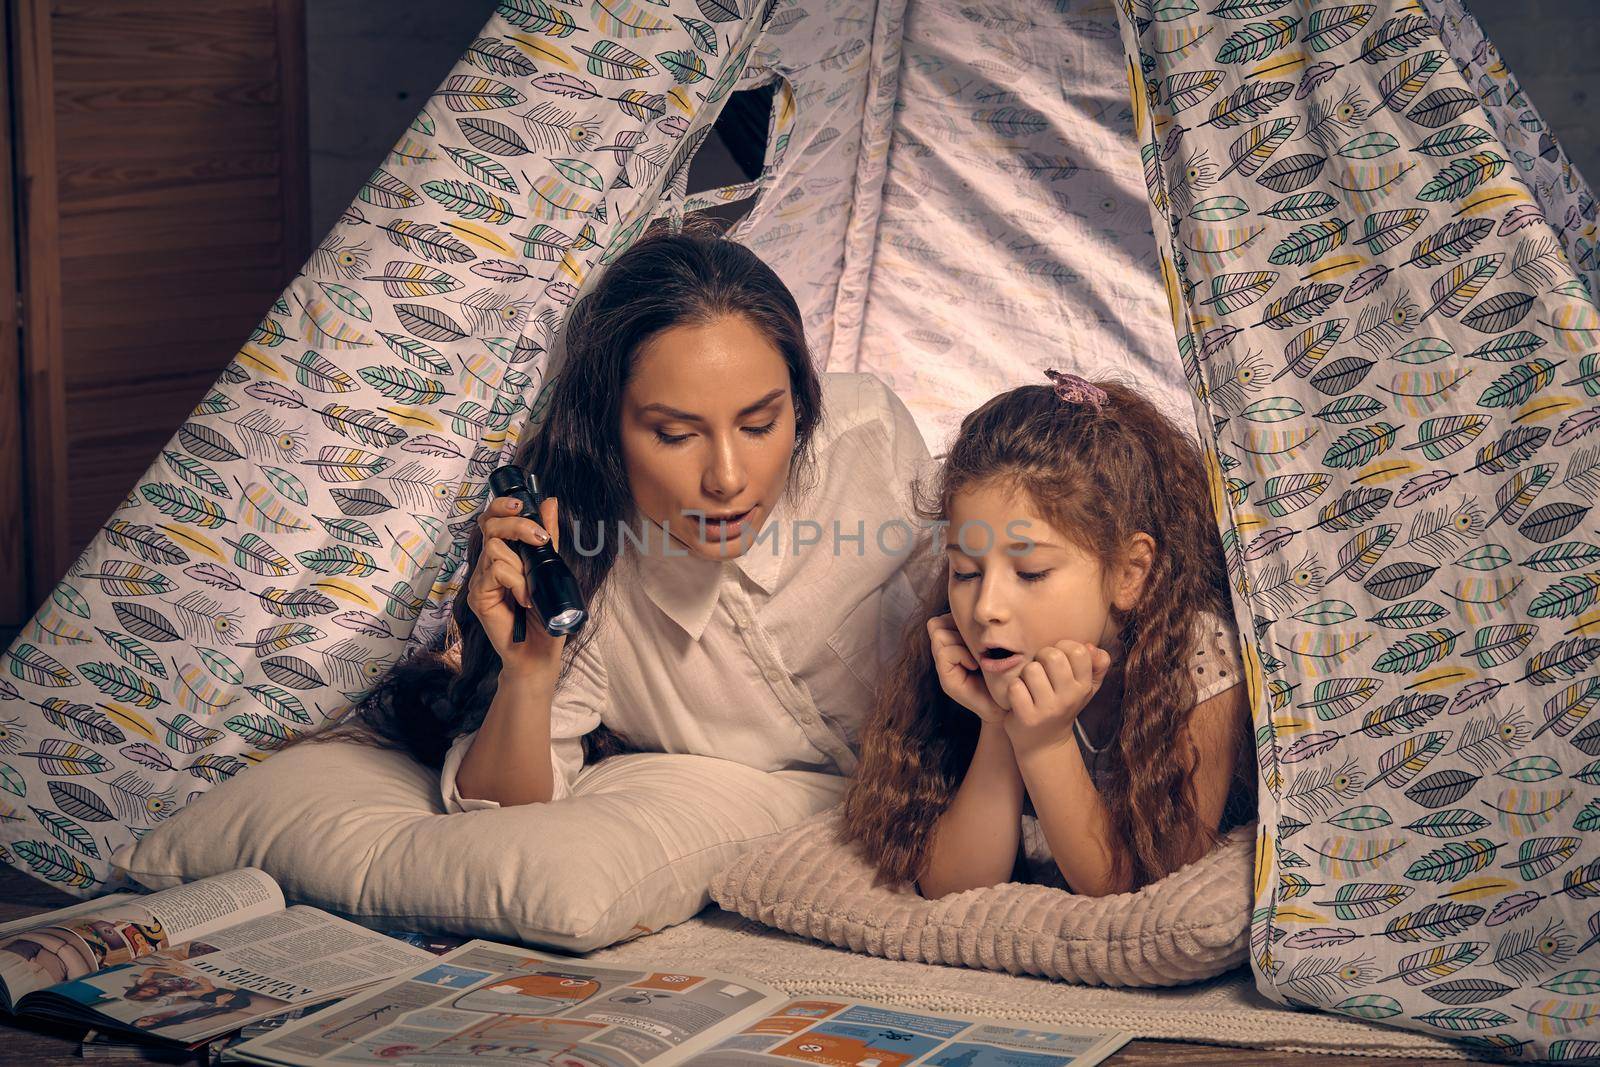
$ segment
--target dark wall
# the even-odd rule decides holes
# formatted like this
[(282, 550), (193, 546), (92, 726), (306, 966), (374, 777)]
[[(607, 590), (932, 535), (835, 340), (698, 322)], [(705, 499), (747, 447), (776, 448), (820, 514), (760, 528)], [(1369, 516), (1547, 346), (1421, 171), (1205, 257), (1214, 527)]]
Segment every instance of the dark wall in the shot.
[(1468, 0), (1468, 6), (1576, 165), (1592, 185), (1600, 182), (1600, 121), (1595, 112), (1600, 106), (1600, 0)]
[(312, 241), (320, 241), (406, 128), (495, 9), (495, 0), (306, 0)]

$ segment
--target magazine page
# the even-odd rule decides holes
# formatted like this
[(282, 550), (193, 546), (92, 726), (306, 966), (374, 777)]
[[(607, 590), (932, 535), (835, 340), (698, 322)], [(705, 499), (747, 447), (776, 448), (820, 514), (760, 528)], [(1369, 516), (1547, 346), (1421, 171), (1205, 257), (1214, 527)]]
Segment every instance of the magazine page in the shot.
[[(234, 1051), (237, 1046), (280, 1028), (288, 1023), (332, 1006), (329, 1001), (318, 1004), (300, 1006), (278, 1015), (246, 1025), (237, 1032), (219, 1039), (211, 1044), (209, 1062), (213, 1065), (247, 1062), (238, 1057)], [(438, 935), (399, 930), (384, 930), (386, 935), (425, 950), (435, 956), (442, 956), (472, 939), (453, 935)]]
[(747, 1067), (751, 1065), (846, 1064), (861, 1067), (1092, 1067), (1126, 1043), (1133, 1035), (1120, 1031), (1066, 1030), (1041, 1026), (1007, 1024), (967, 1017), (914, 1012), (881, 1005), (833, 999), (794, 1000), (690, 1061), (695, 1067)]
[(0, 980), (8, 1012), (29, 993), (138, 959), (194, 939), (202, 938), (219, 928), (282, 910), (285, 901), (275, 881), (262, 870), (247, 867), (148, 895), (118, 894), (0, 927)]
[(575, 959), (475, 940), (388, 984), (229, 1051), (247, 1062), (288, 1065), (373, 1063), (432, 1065), (500, 1062), (543, 1063), (570, 1067), (662, 1067), (683, 1062), (763, 1016), (785, 998), (765, 985), (733, 976), (597, 967)]
[(56, 910), (34, 914), (0, 924), (0, 939), (40, 926), (54, 924), (61, 921), (129, 901), (143, 899), (140, 894), (121, 892), (78, 902)]
[(322, 1001), (367, 987), (433, 958), (429, 952), (312, 908), (296, 906), (224, 928), (148, 956), (34, 993), (20, 1005), (26, 1012), (119, 1025), (171, 1042), (196, 1043), (299, 1005)]
[(213, 1067), (217, 1065), (247, 1062), (240, 1059), (234, 1051), (239, 1045), (272, 1032), (296, 1020), (334, 1006), (337, 1000), (315, 1004), (298, 1006), (278, 1015), (246, 1025), (236, 1032), (220, 1038), (211, 1044), (209, 1052), (209, 1064)]
[(136, 894), (121, 893), (93, 900), (83, 901), (64, 908), (0, 924), (0, 1010), (12, 1013), (14, 1001), (29, 992), (54, 983), (42, 964), (34, 964), (33, 956), (37, 954), (32, 946), (20, 946), (18, 951), (5, 951), (6, 946), (19, 934), (47, 925), (63, 922), (124, 902), (138, 899)]

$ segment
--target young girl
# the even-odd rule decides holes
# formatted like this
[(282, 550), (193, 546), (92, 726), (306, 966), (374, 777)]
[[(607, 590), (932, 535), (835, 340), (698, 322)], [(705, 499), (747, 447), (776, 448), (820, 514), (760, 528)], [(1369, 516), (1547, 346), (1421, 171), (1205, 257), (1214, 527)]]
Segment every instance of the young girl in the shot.
[(927, 500), (917, 502), (922, 517), (943, 527), (948, 580), (908, 638), (900, 662), (880, 692), (845, 808), (845, 825), (890, 882), (913, 881), (928, 898), (1011, 880), (1022, 856), (1053, 859), (1066, 888), (1090, 896), (1131, 891), (1203, 856), (1229, 828), (1254, 817), (1254, 773), (1248, 746), (1249, 712), (1201, 455), (1192, 440), (1148, 402), (1124, 386), (1048, 371), (1054, 385), (1026, 385), (994, 398), (965, 419)]

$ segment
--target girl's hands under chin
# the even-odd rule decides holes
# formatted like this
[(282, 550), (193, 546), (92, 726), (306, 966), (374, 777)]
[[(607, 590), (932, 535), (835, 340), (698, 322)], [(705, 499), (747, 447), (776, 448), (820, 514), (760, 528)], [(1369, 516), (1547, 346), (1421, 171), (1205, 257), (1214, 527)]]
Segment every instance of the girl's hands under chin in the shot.
[(990, 696), (977, 661), (964, 642), (950, 612), (930, 619), (927, 624), (934, 661), (941, 688), (952, 699), (987, 723), (1002, 723), (1008, 715)]
[(1011, 712), (1003, 721), (1017, 756), (1045, 751), (1073, 741), (1073, 726), (1078, 716), (1098, 691), (1110, 666), (1110, 655), (1106, 650), (1071, 640), (1063, 640), (1041, 650), (1009, 687)]

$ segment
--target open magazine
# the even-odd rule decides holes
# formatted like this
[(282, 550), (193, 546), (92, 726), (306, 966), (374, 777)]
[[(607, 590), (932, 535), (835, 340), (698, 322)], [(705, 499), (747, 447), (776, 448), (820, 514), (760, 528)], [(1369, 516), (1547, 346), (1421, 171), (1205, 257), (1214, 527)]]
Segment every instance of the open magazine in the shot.
[(802, 1063), (881, 1067), (1090, 1067), (1115, 1051), (1132, 1036), (1123, 1032), (1066, 1030), (917, 1012), (829, 997), (796, 1000), (760, 983), (732, 975), (592, 966), (573, 959), (475, 939), (374, 988), (229, 1049), (226, 1059), (282, 1067), (378, 1063), (437, 1067), (514, 1062), (562, 1067), (743, 1067)]
[(313, 908), (286, 906), (280, 886), (262, 870), (246, 868), (147, 895), (116, 894), (0, 926), (0, 1010), (63, 1020), (190, 1045), (302, 1005), (349, 995), (434, 958), (431, 953)]
[[(79, 1046), (79, 1057), (85, 1060), (111, 1060), (120, 1064), (130, 1062), (183, 1064), (187, 1067), (216, 1067), (220, 1064), (240, 1062), (232, 1054), (233, 1047), (276, 1029), (288, 1022), (323, 1009), (334, 1002), (323, 1001), (316, 1003), (303, 1003), (281, 1013), (246, 1024), (239, 1029), (206, 1041), (185, 1045), (152, 1042), (133, 1032), (86, 1030)], [(436, 956), (448, 952), (471, 939), (454, 935), (426, 934), (401, 929), (381, 931), (390, 937), (405, 941)]]

